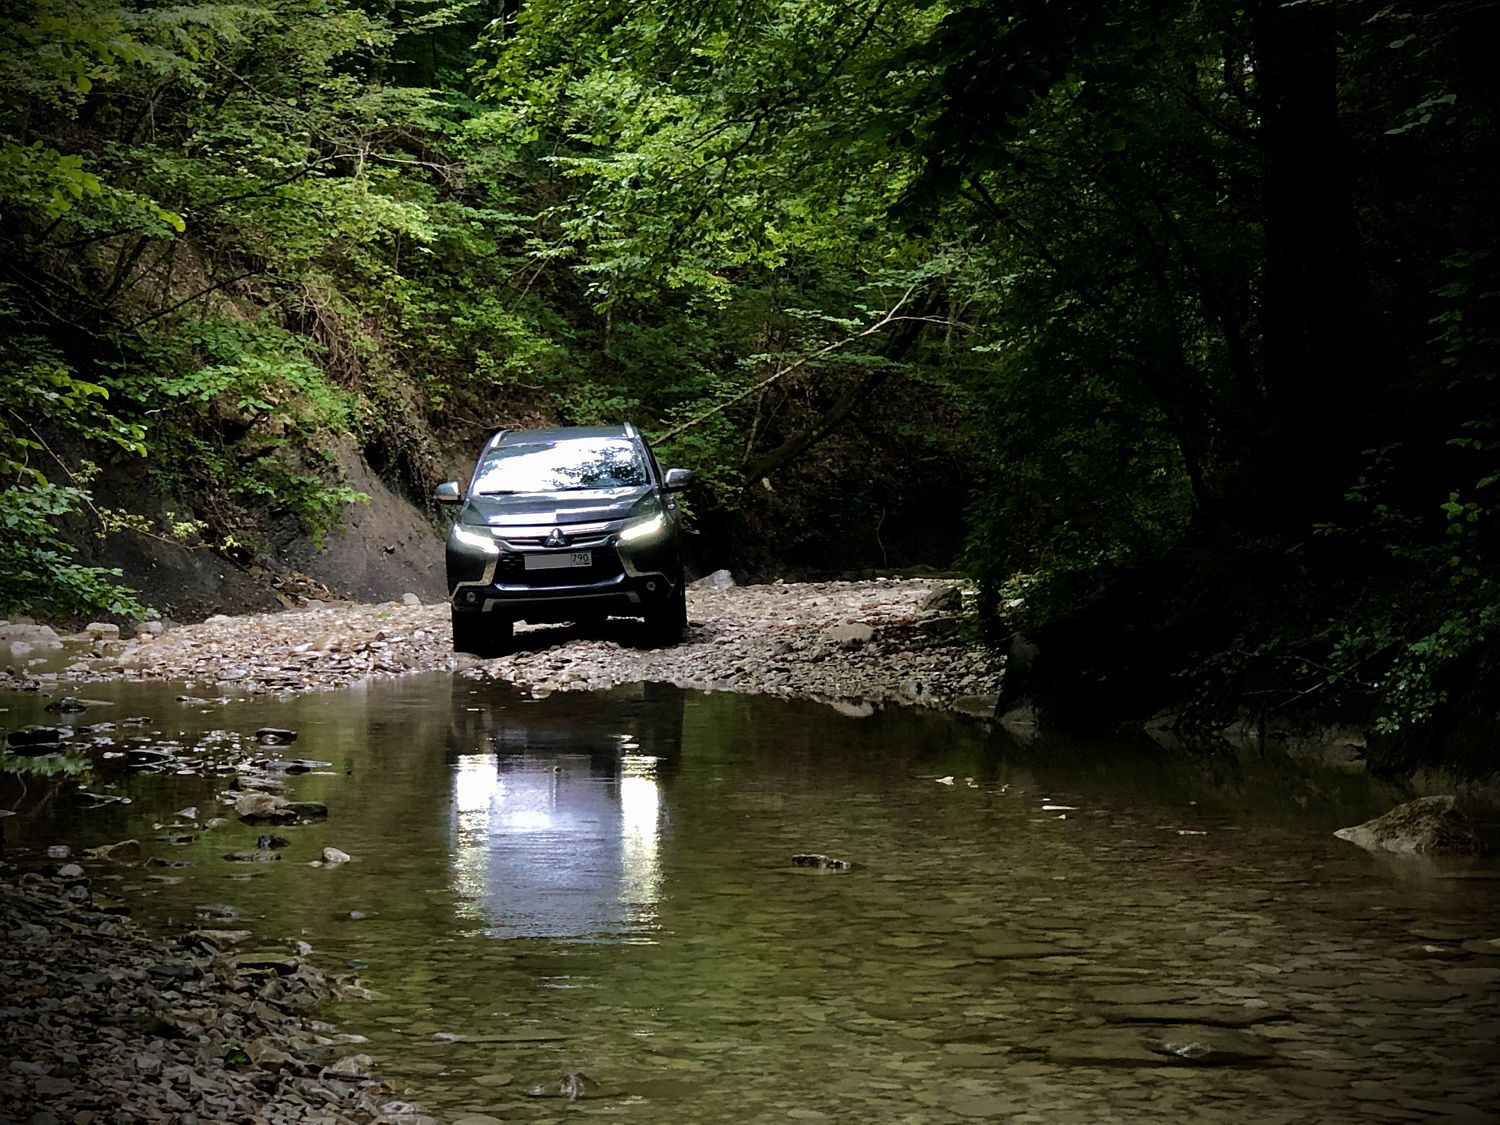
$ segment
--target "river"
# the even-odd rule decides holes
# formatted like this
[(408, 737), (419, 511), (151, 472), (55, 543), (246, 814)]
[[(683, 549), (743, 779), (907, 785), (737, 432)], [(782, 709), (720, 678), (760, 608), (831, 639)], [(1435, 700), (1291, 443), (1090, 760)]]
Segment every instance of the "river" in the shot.
[[(185, 685), (92, 685), (77, 724), (114, 724), (78, 735), (97, 762), (87, 798), (36, 778), (0, 777), (10, 862), (43, 864), (45, 847), (139, 839), (158, 865), (90, 863), (95, 890), (125, 899), (146, 925), (245, 925), (263, 948), (307, 941), (316, 964), (357, 973), (375, 998), (339, 1002), (325, 1017), (363, 1036), (380, 1073), (445, 1122), (476, 1114), (521, 1121), (751, 1122), (1478, 1121), (1500, 1120), (1500, 959), (1472, 951), (1475, 940), (1500, 938), (1500, 866), (1373, 857), (1330, 835), (1385, 810), (1401, 795), (1362, 774), (1299, 766), (1275, 754), (1198, 756), (1141, 743), (1019, 742), (975, 720), (893, 707), (864, 716), (827, 705), (648, 686), (535, 698), (494, 682), (426, 674), (278, 701), (197, 696)], [(327, 821), (275, 830), (239, 824), (222, 799), (248, 760), (267, 757), (324, 763), (286, 778), (288, 796), (327, 802)], [(39, 696), (0, 699), (4, 729), (49, 721)], [(532, 1088), (578, 1072), (590, 1078), (587, 1098), (531, 1097)], [(287, 838), (278, 862), (233, 862), (268, 832)], [(298, 731), (289, 747), (258, 747), (252, 733), (265, 725)], [(794, 866), (797, 853), (823, 853), (851, 864), (840, 872)], [(170, 759), (131, 765), (131, 745), (171, 750)], [(353, 856), (342, 866), (309, 867), (327, 845)]]

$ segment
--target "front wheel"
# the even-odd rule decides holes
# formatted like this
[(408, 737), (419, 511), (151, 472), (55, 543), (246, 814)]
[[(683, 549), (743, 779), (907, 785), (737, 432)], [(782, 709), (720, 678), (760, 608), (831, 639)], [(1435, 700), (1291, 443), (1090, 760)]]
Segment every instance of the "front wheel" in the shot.
[(513, 622), (479, 613), (466, 613), (453, 610), (452, 615), (452, 650), (482, 657), (490, 657), (504, 654), (513, 633)]
[(681, 642), (687, 623), (687, 614), (685, 586), (679, 582), (675, 593), (663, 602), (646, 610), (644, 620), (649, 643), (655, 647), (669, 647)]

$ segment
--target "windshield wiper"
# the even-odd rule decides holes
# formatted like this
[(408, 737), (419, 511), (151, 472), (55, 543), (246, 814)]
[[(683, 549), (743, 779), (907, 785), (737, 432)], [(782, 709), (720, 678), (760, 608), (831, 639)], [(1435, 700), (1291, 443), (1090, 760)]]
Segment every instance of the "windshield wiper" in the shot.
[(499, 490), (483, 490), (479, 491), (478, 495), (487, 496), (497, 496), (514, 495), (519, 494), (519, 490), (512, 490), (503, 489)]

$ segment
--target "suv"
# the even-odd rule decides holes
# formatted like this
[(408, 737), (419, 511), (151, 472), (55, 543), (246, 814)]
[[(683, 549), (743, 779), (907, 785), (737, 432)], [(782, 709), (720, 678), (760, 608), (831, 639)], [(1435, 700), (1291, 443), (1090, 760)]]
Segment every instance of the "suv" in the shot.
[(654, 643), (676, 644), (686, 625), (685, 581), (679, 539), (681, 518), (675, 494), (691, 484), (693, 473), (676, 467), (663, 474), (648, 446), (633, 425), (494, 432), (484, 445), (465, 490), (454, 480), (437, 486), (433, 498), (442, 504), (461, 505), (447, 541), (446, 562), (454, 650), (488, 656), (504, 649), (515, 622), (591, 621), (615, 614), (643, 618)]

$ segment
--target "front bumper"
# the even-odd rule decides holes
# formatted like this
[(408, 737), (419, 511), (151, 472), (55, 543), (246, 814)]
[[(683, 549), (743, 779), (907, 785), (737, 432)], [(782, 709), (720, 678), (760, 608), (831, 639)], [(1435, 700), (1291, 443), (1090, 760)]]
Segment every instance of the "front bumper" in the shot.
[(655, 543), (630, 549), (620, 545), (590, 547), (590, 566), (528, 570), (526, 556), (568, 556), (574, 548), (542, 551), (518, 551), (502, 548), (497, 555), (480, 555), (449, 541), (446, 559), (450, 601), (455, 611), (491, 614), (500, 618), (533, 622), (553, 622), (608, 615), (639, 616), (676, 594), (683, 580), (680, 562), (671, 543)]

